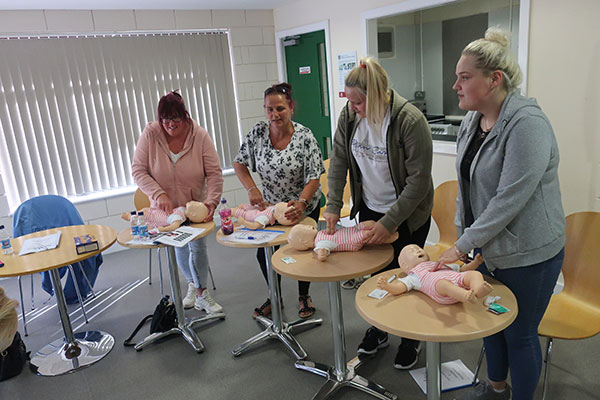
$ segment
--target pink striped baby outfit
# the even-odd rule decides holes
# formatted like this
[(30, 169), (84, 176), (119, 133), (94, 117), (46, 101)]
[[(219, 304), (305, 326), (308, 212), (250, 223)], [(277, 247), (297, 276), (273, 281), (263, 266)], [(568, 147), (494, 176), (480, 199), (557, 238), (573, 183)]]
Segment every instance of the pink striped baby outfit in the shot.
[(176, 220), (181, 219), (182, 222), (186, 220), (185, 211), (185, 207), (178, 207), (173, 210), (171, 214), (167, 214), (166, 212), (161, 209), (155, 208), (151, 208), (147, 210), (144, 214), (145, 219), (150, 229), (158, 227), (168, 226)]
[(250, 204), (243, 204), (238, 207), (235, 210), (234, 216), (237, 218), (241, 217), (250, 222), (254, 222), (257, 217), (263, 215), (267, 216), (269, 219), (269, 225), (273, 225), (276, 223), (274, 214), (275, 206), (271, 206), (267, 207), (263, 210), (259, 210), (257, 207)]
[(444, 265), (440, 270), (433, 272), (432, 271), (436, 263), (432, 261), (427, 261), (419, 264), (410, 270), (409, 274), (413, 274), (417, 276), (421, 284), (421, 288), (419, 290), (423, 292), (440, 304), (453, 304), (459, 302), (451, 297), (439, 295), (435, 287), (436, 283), (441, 279), (445, 279), (464, 288), (465, 288), (463, 281), (464, 272), (457, 272)]
[(339, 229), (333, 234), (327, 234), (325, 230), (318, 232), (315, 238), (315, 244), (322, 240), (329, 240), (339, 244), (336, 248), (330, 251), (358, 251), (363, 247), (364, 239), (364, 224), (360, 224), (352, 227)]

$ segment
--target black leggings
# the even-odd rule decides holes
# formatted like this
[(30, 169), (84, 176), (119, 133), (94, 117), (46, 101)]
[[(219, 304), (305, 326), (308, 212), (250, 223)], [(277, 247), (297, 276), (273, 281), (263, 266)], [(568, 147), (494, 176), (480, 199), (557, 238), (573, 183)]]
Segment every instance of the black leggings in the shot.
[[(268, 277), (266, 263), (265, 252), (264, 248), (258, 248), (257, 251), (257, 259), (261, 270), (267, 284), (268, 286)], [(309, 292), (310, 282), (302, 281), (298, 281), (298, 290), (299, 296), (303, 296), (308, 295)], [(314, 220), (318, 223), (318, 220), (320, 212), (320, 208), (316, 207), (308, 216)], [(277, 273), (278, 279), (278, 283), (280, 286), (281, 279), (281, 275)], [(275, 245), (274, 252), (280, 247)]]
[[(399, 268), (398, 259), (399, 254), (403, 247), (410, 244), (415, 244), (423, 248), (430, 228), (431, 218), (430, 218), (419, 228), (411, 233), (405, 221), (399, 226), (397, 230), (399, 237), (392, 245), (394, 252), (393, 260), (384, 268), (380, 272), (392, 269)], [(372, 210), (370, 210), (362, 201), (359, 210), (359, 221), (361, 222), (369, 220), (377, 221), (385, 215)], [(419, 342), (411, 339), (403, 338), (402, 340), (412, 344), (415, 348)]]
[[(430, 217), (423, 225), (413, 232), (411, 233), (405, 221), (399, 226), (397, 230), (399, 237), (392, 245), (394, 252), (393, 260), (384, 268), (380, 272), (396, 268), (399, 268), (398, 259), (399, 254), (403, 247), (410, 244), (415, 244), (423, 248), (430, 229), (431, 219)], [(385, 215), (372, 210), (367, 207), (363, 201), (359, 208), (359, 222), (370, 220), (377, 221)]]

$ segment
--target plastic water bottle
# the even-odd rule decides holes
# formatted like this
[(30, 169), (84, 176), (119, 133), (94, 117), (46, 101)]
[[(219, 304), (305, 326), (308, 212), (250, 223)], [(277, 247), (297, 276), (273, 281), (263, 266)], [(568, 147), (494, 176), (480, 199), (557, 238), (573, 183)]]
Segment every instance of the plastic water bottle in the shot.
[(10, 240), (10, 236), (4, 226), (5, 225), (0, 225), (0, 244), (2, 249), (2, 253), (6, 255), (11, 254), (13, 253), (13, 249)]
[(144, 214), (141, 210), (138, 214), (137, 223), (138, 221), (137, 226), (138, 238), (142, 240), (146, 239), (149, 235), (148, 230), (148, 226), (145, 219)]
[(233, 222), (231, 216), (231, 210), (228, 206), (225, 198), (222, 198), (218, 209), (221, 221), (221, 229), (224, 235), (228, 235), (233, 233), (234, 229)]
[(138, 225), (137, 227), (138, 222), (137, 215), (136, 211), (131, 211), (130, 214), (130, 231), (132, 239), (137, 239), (138, 237)]

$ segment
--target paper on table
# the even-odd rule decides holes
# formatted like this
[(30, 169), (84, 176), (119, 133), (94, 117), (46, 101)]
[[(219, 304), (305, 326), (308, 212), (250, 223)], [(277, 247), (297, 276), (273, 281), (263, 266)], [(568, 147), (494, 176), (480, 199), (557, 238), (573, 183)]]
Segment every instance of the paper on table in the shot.
[[(441, 392), (449, 391), (469, 386), (472, 384), (474, 374), (467, 368), (461, 359), (442, 363), (441, 368)], [(409, 371), (414, 380), (425, 394), (427, 394), (426, 373), (426, 368), (421, 368)]]
[(243, 229), (234, 231), (231, 235), (223, 236), (222, 240), (242, 243), (253, 244), (258, 244), (267, 243), (275, 239), (280, 235), (284, 233), (284, 231), (270, 230), (250, 230)]
[(154, 239), (154, 241), (168, 245), (177, 247), (181, 247), (191, 241), (204, 232), (205, 232), (205, 228), (195, 228), (188, 226), (182, 226), (175, 230), (170, 232), (163, 232), (161, 235)]
[(133, 239), (125, 243), (128, 244), (133, 245), (152, 246), (156, 246), (155, 242), (157, 238), (157, 236), (153, 236), (155, 237), (150, 237), (146, 239)]
[(56, 233), (47, 235), (42, 237), (32, 238), (28, 239), (24, 241), (19, 253), (19, 256), (37, 252), (39, 252), (56, 248), (59, 244), (61, 236), (61, 231), (57, 231)]

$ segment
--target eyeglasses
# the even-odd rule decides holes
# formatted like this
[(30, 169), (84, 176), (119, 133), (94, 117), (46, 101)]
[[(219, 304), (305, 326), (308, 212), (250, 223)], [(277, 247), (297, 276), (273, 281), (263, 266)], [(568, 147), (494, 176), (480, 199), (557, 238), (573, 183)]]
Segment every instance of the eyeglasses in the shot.
[(176, 118), (161, 118), (161, 122), (164, 124), (167, 124), (171, 122), (176, 123), (180, 123), (182, 120), (182, 118), (178, 117), (174, 117)]

